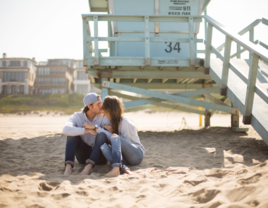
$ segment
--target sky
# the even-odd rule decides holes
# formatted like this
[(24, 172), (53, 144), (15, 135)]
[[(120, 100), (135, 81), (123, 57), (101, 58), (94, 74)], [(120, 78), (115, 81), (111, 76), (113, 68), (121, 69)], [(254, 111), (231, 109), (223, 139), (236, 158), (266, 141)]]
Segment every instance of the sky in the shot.
[[(35, 57), (37, 61), (46, 61), (47, 59), (60, 58), (83, 59), (82, 30), (82, 21), (81, 14), (85, 14), (89, 13), (88, 0), (0, 0), (0, 58), (4, 52), (9, 57), (22, 57), (31, 58)], [(268, 18), (268, 0), (212, 0), (208, 7), (208, 15), (212, 17), (224, 25), (230, 28), (235, 32), (238, 32), (256, 19), (264, 17)], [(255, 40), (259, 39), (268, 45), (268, 26), (258, 25), (255, 31)], [(213, 43), (216, 47), (224, 41), (224, 37), (216, 32), (213, 38)], [(100, 35), (107, 33), (106, 24), (99, 25)], [(201, 26), (199, 38), (203, 38), (203, 24)], [(101, 45), (100, 48), (103, 48), (107, 45)]]

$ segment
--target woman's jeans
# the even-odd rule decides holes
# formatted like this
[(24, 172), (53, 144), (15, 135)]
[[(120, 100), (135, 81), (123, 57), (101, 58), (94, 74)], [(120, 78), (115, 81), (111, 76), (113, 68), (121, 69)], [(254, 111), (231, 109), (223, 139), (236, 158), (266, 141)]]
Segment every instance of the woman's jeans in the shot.
[(96, 136), (94, 147), (89, 146), (84, 142), (80, 136), (67, 136), (66, 148), (65, 153), (65, 166), (67, 163), (73, 166), (74, 166), (74, 160), (76, 156), (76, 158), (80, 164), (86, 164), (90, 163), (94, 165), (97, 164), (106, 164), (107, 162), (106, 158), (105, 158), (100, 149), (100, 148), (104, 143), (108, 142), (107, 135), (106, 137), (105, 133), (101, 133)]
[(121, 172), (123, 172), (128, 169), (130, 169), (125, 165), (129, 165), (133, 166), (138, 165), (142, 162), (143, 158), (143, 152), (134, 144), (133, 144), (128, 140), (124, 138), (121, 138), (117, 136), (113, 136), (115, 137), (111, 137), (111, 146), (110, 146), (106, 143), (101, 146), (101, 150), (104, 156), (108, 161), (111, 165), (112, 167), (116, 167), (117, 166), (122, 167)]

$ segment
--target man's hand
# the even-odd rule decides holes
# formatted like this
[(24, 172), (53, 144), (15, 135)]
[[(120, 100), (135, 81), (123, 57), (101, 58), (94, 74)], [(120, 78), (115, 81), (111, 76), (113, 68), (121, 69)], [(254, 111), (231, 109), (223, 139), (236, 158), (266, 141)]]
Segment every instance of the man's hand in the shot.
[(81, 126), (84, 128), (89, 129), (93, 129), (91, 130), (95, 129), (95, 125), (93, 124), (85, 123)]
[(109, 125), (105, 124), (104, 126), (103, 124), (103, 128), (107, 130), (111, 133), (113, 133), (113, 130), (111, 125)]
[(85, 134), (90, 134), (96, 136), (97, 134), (98, 133), (94, 130), (85, 128), (87, 129), (85, 129)]

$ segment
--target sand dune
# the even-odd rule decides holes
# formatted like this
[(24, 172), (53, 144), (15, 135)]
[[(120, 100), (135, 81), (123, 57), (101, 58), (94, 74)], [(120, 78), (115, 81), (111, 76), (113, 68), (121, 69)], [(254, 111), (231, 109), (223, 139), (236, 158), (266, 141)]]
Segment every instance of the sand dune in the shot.
[[(108, 178), (103, 175), (110, 170), (109, 165), (96, 166), (93, 173), (87, 177), (78, 175), (84, 167), (76, 162), (72, 176), (63, 176), (64, 164), (65, 143), (66, 137), (59, 132), (68, 116), (64, 116), (41, 118), (37, 116), (27, 119), (23, 116), (1, 116), (0, 121), (1, 136), (0, 141), (0, 207), (125, 207), (164, 207), (201, 208), (248, 208), (253, 207), (268, 208), (268, 198), (267, 194), (268, 186), (268, 147), (259, 137), (254, 130), (250, 129), (249, 133), (234, 133), (229, 128), (221, 127), (212, 127), (204, 129), (186, 129), (178, 131), (143, 131), (138, 133), (146, 150), (146, 155), (140, 166), (130, 167), (134, 174), (129, 176), (122, 175), (115, 178)], [(45, 126), (46, 122), (50, 122), (50, 127)]]

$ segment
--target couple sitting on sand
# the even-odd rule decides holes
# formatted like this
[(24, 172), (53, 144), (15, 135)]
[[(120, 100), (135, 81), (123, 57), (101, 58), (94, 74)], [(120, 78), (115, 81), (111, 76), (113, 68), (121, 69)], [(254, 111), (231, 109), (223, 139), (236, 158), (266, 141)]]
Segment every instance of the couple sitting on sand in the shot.
[(74, 113), (65, 125), (62, 132), (67, 136), (65, 155), (65, 175), (71, 174), (74, 163), (75, 156), (80, 164), (87, 164), (81, 174), (86, 175), (90, 174), (93, 168), (97, 164), (106, 164), (108, 160), (113, 169), (105, 175), (111, 177), (126, 173), (127, 174), (132, 174), (127, 166), (128, 165), (134, 166), (139, 165), (142, 161), (144, 156), (145, 150), (141, 143), (135, 126), (131, 120), (123, 116), (124, 111), (122, 102), (115, 96), (106, 96), (103, 103), (99, 96), (95, 93), (89, 93), (84, 98), (84, 107), (82, 111)]

